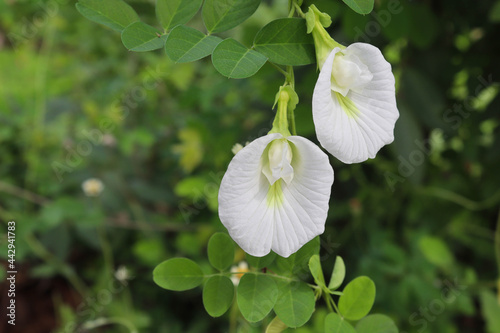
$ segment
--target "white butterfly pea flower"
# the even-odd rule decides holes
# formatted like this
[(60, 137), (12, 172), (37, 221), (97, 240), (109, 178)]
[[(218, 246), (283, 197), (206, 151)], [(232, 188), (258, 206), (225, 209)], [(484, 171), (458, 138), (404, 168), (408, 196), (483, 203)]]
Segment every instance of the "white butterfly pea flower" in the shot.
[[(272, 250), (281, 256), (288, 257), (317, 235), (323, 233), (328, 210), (331, 188), (334, 178), (333, 170), (329, 163), (328, 156), (317, 146), (303, 137), (287, 135), (287, 130), (280, 133), (271, 133), (253, 141), (238, 152), (231, 161), (221, 183), (219, 194), (219, 215), (222, 223), (228, 230), (230, 235), (243, 250), (251, 255), (260, 257), (266, 255)], [(278, 101), (278, 114), (283, 107)], [(286, 105), (282, 118), (286, 119)]]
[(316, 13), (314, 24), (310, 29), (314, 37), (320, 74), (314, 90), (312, 107), (314, 124), (319, 142), (330, 153), (344, 163), (358, 163), (374, 157), (383, 146), (392, 142), (395, 123), (399, 116), (395, 96), (395, 80), (390, 65), (384, 58), (380, 50), (374, 46), (364, 43), (355, 43), (345, 47), (335, 42), (328, 34), (320, 23), (321, 17), (316, 8), (312, 9), (311, 13)]

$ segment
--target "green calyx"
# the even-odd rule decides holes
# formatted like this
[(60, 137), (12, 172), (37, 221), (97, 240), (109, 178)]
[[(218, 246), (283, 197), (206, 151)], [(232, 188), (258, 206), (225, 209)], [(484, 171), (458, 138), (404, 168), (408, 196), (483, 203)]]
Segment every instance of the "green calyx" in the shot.
[(289, 113), (292, 114), (298, 103), (299, 99), (296, 93), (290, 85), (280, 86), (279, 92), (276, 94), (275, 105), (277, 104), (277, 110), (272, 129), (270, 130), (268, 134), (279, 133), (286, 137), (290, 136), (288, 117)]
[(320, 11), (315, 5), (311, 5), (308, 12), (305, 15), (307, 27), (307, 32), (312, 34), (315, 46), (318, 67), (320, 70), (331, 51), (336, 47), (344, 49), (345, 47), (334, 40), (328, 33), (325, 28), (329, 27), (331, 25), (332, 21), (329, 15)]

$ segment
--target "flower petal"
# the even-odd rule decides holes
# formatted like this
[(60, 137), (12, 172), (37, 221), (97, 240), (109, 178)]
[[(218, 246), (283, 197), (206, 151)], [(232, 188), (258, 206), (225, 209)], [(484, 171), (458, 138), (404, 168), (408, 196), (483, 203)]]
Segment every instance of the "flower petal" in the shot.
[(313, 117), (318, 138), (322, 146), (338, 159), (345, 163), (354, 163), (361, 162), (374, 157), (383, 146), (392, 142), (394, 138), (393, 134), (395, 123), (399, 116), (395, 98), (395, 81), (391, 69), (391, 65), (386, 61), (378, 48), (366, 43), (355, 43), (340, 52), (354, 54), (366, 65), (373, 76), (372, 80), (365, 85), (351, 89), (345, 97), (331, 89), (331, 74), (336, 53), (341, 49), (335, 48), (327, 58), (320, 72), (313, 96)]
[(281, 204), (277, 202), (274, 208), (274, 232), (272, 244), (272, 250), (281, 256), (287, 257), (299, 250), (302, 246), (316, 236), (324, 232), (325, 223), (329, 206), (330, 193), (334, 178), (334, 174), (327, 155), (317, 146), (307, 139), (297, 136), (286, 137), (292, 143), (293, 156), (292, 165), (294, 169), (294, 178), (289, 184), (282, 182), (283, 199)]
[(328, 210), (328, 205), (333, 178), (333, 171), (329, 163), (328, 156), (309, 140), (296, 136), (288, 137), (293, 157), (291, 164), (294, 170), (294, 178), (288, 183), (281, 178), (272, 185), (262, 171), (268, 146), (271, 141), (282, 138), (282, 134), (270, 134), (254, 141), (237, 153), (229, 165), (219, 191), (219, 217), (231, 236), (244, 251), (254, 256), (264, 256), (272, 250), (284, 257), (288, 257), (313, 238), (323, 232)]
[(218, 199), (219, 203), (219, 217), (233, 239), (244, 251), (254, 256), (263, 256), (270, 252), (273, 238), (273, 226), (274, 212), (267, 204), (270, 185), (268, 180), (262, 172), (262, 156), (268, 144), (277, 138), (281, 138), (282, 134), (274, 133), (257, 139), (250, 143), (236, 154), (230, 163), (221, 183)]

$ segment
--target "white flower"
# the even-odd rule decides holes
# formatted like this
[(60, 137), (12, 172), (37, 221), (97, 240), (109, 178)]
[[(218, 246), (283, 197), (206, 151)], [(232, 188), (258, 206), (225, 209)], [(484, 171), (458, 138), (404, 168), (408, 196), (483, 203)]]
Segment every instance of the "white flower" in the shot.
[(326, 154), (310, 141), (300, 136), (291, 136), (285, 137), (279, 133), (273, 133), (255, 140), (245, 147), (234, 156), (222, 181), (219, 192), (219, 217), (231, 236), (244, 251), (254, 256), (264, 256), (272, 250), (281, 256), (288, 257), (310, 240), (323, 232), (328, 210), (328, 204), (334, 175)]
[(366, 43), (355, 43), (345, 48), (335, 47), (329, 54), (321, 66), (321, 70), (313, 94), (313, 118), (318, 139), (322, 146), (338, 159), (345, 163), (356, 163), (375, 157), (376, 153), (385, 145), (391, 143), (394, 139), (393, 134), (395, 123), (399, 116), (395, 96), (395, 80), (391, 70), (391, 65), (386, 61), (378, 48)]
[(125, 266), (121, 265), (115, 272), (114, 274), (116, 279), (121, 282), (126, 283), (126, 281), (131, 279), (130, 273), (128, 269)]
[(103, 190), (104, 186), (100, 179), (95, 178), (91, 178), (89, 179), (88, 179), (82, 183), (82, 188), (86, 196), (90, 196), (92, 197), (99, 196)]
[(230, 270), (231, 273), (235, 273), (236, 274), (232, 274), (230, 278), (234, 285), (237, 286), (239, 283), (239, 281), (244, 274), (249, 271), (249, 269), (248, 265), (245, 261), (241, 261), (238, 265), (239, 266), (232, 266)]

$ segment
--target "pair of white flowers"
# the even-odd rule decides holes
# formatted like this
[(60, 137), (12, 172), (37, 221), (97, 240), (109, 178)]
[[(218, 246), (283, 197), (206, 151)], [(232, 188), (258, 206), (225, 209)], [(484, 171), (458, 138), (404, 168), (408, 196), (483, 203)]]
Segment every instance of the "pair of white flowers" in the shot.
[[(312, 142), (300, 136), (290, 135), (287, 130), (273, 131), (269, 134), (253, 141), (238, 152), (230, 163), (219, 190), (219, 216), (230, 235), (245, 252), (255, 256), (264, 256), (272, 250), (281, 256), (288, 257), (313, 238), (324, 232), (334, 174), (327, 155)], [(327, 151), (344, 163), (358, 163), (374, 157), (383, 146), (392, 142), (395, 123), (399, 116), (395, 98), (395, 81), (390, 65), (377, 47), (363, 43), (355, 43), (346, 48), (329, 39), (324, 43), (326, 31), (317, 25), (313, 30), (320, 73), (313, 93), (312, 112), (318, 140)]]

